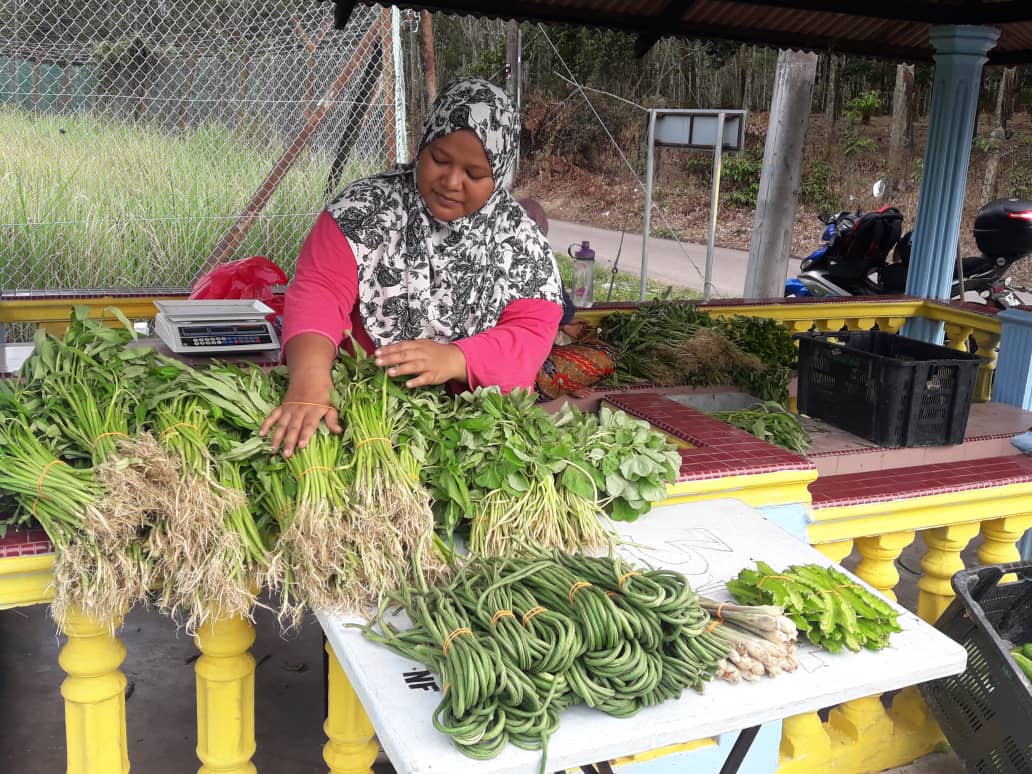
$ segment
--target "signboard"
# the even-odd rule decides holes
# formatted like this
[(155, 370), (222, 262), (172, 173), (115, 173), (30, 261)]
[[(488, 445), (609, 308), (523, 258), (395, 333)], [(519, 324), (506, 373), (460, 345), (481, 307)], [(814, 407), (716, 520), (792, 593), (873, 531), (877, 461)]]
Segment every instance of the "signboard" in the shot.
[(720, 116), (723, 112), (723, 150), (741, 150), (744, 143), (745, 111), (656, 110), (655, 139), (656, 146), (677, 147), (699, 149), (715, 149)]

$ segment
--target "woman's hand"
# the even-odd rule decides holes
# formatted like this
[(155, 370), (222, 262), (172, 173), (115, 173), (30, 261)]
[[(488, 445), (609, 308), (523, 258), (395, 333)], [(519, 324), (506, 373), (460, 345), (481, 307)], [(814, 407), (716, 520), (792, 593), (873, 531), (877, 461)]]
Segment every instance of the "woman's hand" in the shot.
[(416, 375), (405, 383), (408, 388), (442, 384), (451, 380), (467, 381), (467, 366), (464, 352), (455, 344), (444, 344), (426, 339), (420, 339), (389, 344), (376, 350), (374, 354), (376, 364), (387, 368), (387, 372), (389, 376), (408, 375)]
[(294, 451), (305, 447), (321, 421), (325, 421), (328, 429), (335, 433), (342, 433), (338, 412), (329, 401), (332, 388), (331, 365), (336, 353), (336, 345), (320, 334), (301, 334), (287, 342), (286, 351), (290, 382), (282, 403), (270, 413), (259, 430), (259, 435), (266, 436), (275, 427), (270, 441), (273, 451), (279, 449), (284, 457), (290, 457)]
[(288, 390), (281, 405), (272, 411), (266, 419), (259, 431), (259, 435), (264, 436), (275, 426), (270, 442), (273, 451), (279, 449), (285, 458), (291, 456), (295, 449), (303, 449), (316, 431), (320, 421), (324, 421), (330, 431), (338, 434), (342, 432), (337, 409), (328, 402), (329, 389), (317, 390), (311, 393), (305, 390), (295, 390), (293, 383)]

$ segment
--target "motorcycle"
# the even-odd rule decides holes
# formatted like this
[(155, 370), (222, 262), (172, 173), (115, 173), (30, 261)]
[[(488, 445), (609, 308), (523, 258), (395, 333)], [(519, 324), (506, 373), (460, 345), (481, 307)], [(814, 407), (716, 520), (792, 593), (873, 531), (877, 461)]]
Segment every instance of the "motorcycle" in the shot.
[[(833, 217), (819, 216), (825, 225), (821, 238), (822, 246), (801, 260), (799, 276), (786, 280), (784, 297), (815, 297), (857, 295), (898, 295), (904, 293), (909, 262), (912, 232), (902, 233), (902, 216), (896, 208), (887, 206), (870, 212), (844, 211)], [(977, 293), (984, 303), (1004, 310), (1023, 303), (1015, 291), (1028, 291), (1011, 285), (1008, 272), (1015, 262), (1032, 254), (1032, 200), (1001, 199), (987, 203), (976, 214), (973, 231), (981, 255), (961, 259), (963, 286), (956, 280), (952, 283), (951, 298), (962, 299), (967, 292)], [(883, 194), (884, 184), (878, 180), (873, 191), (876, 198)], [(891, 250), (892, 262), (887, 260)]]

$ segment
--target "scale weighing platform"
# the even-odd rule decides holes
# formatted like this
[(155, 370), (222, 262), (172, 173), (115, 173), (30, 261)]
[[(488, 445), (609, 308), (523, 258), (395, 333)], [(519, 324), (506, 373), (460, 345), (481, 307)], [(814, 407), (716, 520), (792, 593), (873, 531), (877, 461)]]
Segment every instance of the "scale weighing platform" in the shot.
[(181, 301), (153, 301), (158, 311), (155, 317), (155, 333), (174, 353), (199, 355), (274, 350), (279, 348), (278, 338), (273, 327), (265, 317), (275, 311), (258, 300), (185, 300)]

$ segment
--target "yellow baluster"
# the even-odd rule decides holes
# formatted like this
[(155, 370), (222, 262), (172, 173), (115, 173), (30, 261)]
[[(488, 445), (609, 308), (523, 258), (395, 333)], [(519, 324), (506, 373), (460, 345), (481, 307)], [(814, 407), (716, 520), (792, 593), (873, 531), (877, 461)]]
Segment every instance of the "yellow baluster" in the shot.
[[(125, 696), (126, 676), (118, 669), (126, 654), (125, 647), (107, 625), (100, 625), (77, 609), (68, 613), (64, 628), (68, 640), (59, 653), (59, 664), (67, 675), (61, 686), (61, 693), (64, 698), (67, 748), (67, 774), (126, 774), (129, 770), (125, 723)], [(115, 629), (122, 622), (119, 618), (114, 624)]]
[(945, 326), (946, 335), (949, 341), (947, 346), (951, 349), (961, 351), (967, 351), (968, 339), (974, 332), (973, 327), (964, 325), (951, 324), (947, 323)]
[(197, 755), (202, 764), (198, 774), (254, 774), (257, 770), (250, 760), (255, 751), (254, 702), (255, 660), (248, 650), (255, 640), (255, 631), (250, 622), (240, 616), (208, 622), (197, 631), (195, 643), (202, 653), (195, 666), (196, 680), (198, 737)]
[(928, 549), (921, 563), (923, 574), (918, 582), (919, 592), (917, 615), (928, 622), (933, 624), (949, 604), (954, 597), (951, 581), (952, 576), (964, 567), (960, 554), (979, 530), (979, 522), (968, 523), (925, 530), (922, 534)]
[(829, 762), (831, 755), (831, 739), (817, 713), (808, 713), (784, 719), (782, 727), (782, 737), (779, 750), (779, 774), (803, 774), (807, 772), (818, 771)]
[(828, 543), (812, 546), (829, 559), (837, 563), (842, 563), (840, 562), (852, 553), (853, 547), (853, 540), (845, 540), (832, 543)]
[(1025, 531), (1032, 527), (1032, 514), (1020, 515), (981, 522), (981, 533), (984, 538), (984, 542), (979, 548), (977, 553), (980, 563), (987, 565), (1002, 564), (1020, 560), (1021, 556), (1015, 544), (1021, 538)]
[(375, 740), (373, 727), (329, 643), (326, 643), (326, 650), (329, 655), (329, 668), (328, 675), (329, 689), (328, 716), (324, 725), (324, 730), (329, 740), (323, 748), (323, 757), (331, 774), (370, 774), (379, 750), (378, 744)]
[(894, 564), (903, 549), (913, 541), (915, 536), (914, 531), (903, 531), (861, 538), (856, 541), (857, 548), (861, 555), (861, 560), (856, 569), (856, 574), (890, 599), (895, 600), (896, 596), (893, 590), (900, 578)]

